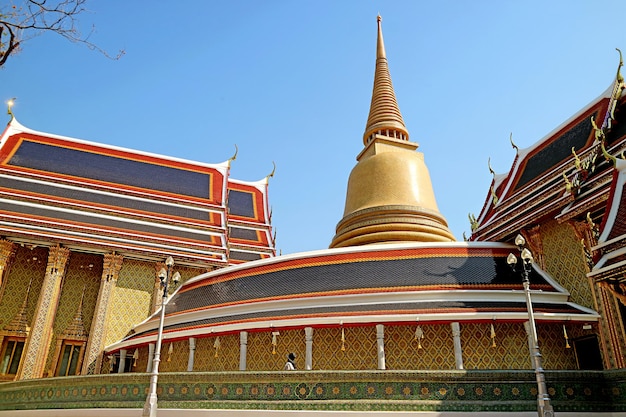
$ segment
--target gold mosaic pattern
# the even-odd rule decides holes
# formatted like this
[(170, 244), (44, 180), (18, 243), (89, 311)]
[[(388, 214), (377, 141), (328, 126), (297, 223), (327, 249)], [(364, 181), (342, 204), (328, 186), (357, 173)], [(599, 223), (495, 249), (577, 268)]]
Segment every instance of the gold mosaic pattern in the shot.
[(559, 224), (555, 221), (551, 221), (542, 225), (541, 231), (545, 253), (546, 271), (571, 293), (570, 300), (576, 303), (589, 308), (594, 308), (592, 293), (588, 279), (586, 276), (587, 270), (584, 253), (580, 242), (571, 226), (565, 223)]
[[(162, 345), (159, 368), (159, 371), (165, 372), (186, 371), (189, 357), (189, 339), (185, 339), (174, 342), (165, 341)], [(133, 352), (129, 352), (129, 356), (133, 354)]]
[(11, 264), (10, 268), (5, 276), (5, 285), (2, 297), (0, 301), (0, 329), (7, 325), (16, 315), (19, 311), (27, 295), (29, 282), (31, 285), (27, 308), (27, 315), (29, 322), (32, 326), (32, 321), (45, 274), (47, 258), (47, 248), (36, 248), (32, 250), (25, 247), (18, 246), (14, 260)]
[(56, 348), (57, 338), (72, 322), (82, 300), (83, 323), (86, 330), (90, 329), (99, 289), (102, 270), (102, 256), (76, 252), (71, 252), (62, 287), (53, 327), (53, 332), (45, 368), (49, 374), (53, 374), (55, 370), (54, 355)]
[[(454, 346), (452, 338), (452, 331), (449, 325), (422, 325), (420, 327), (423, 333), (423, 337), (419, 343), (415, 338), (415, 332), (418, 326), (385, 326), (385, 365), (387, 369), (454, 369)], [(372, 353), (376, 356), (376, 350)]]
[(282, 370), (286, 362), (288, 353), (293, 352), (297, 354), (296, 364), (297, 368), (304, 369), (305, 347), (305, 338), (304, 329), (298, 330), (280, 330), (279, 334), (276, 338), (276, 343), (275, 350), (272, 344), (272, 335), (270, 331), (260, 332), (248, 332), (247, 359), (247, 370)]
[(376, 331), (375, 325), (367, 327), (344, 327), (345, 342), (343, 344), (344, 350), (342, 350), (342, 343), (341, 328), (333, 328), (315, 329), (313, 335), (313, 369), (328, 370), (353, 370), (378, 369)]
[[(496, 322), (492, 323), (461, 323), (461, 339), (465, 369), (532, 369), (528, 341), (523, 323), (511, 323)], [(491, 324), (493, 324), (495, 338), (491, 339)], [(493, 347), (494, 341), (497, 346)]]
[(194, 371), (233, 371), (239, 369), (239, 354), (240, 342), (239, 333), (230, 335), (223, 335), (219, 337), (219, 348), (217, 354), (217, 358), (215, 355), (216, 351), (215, 347), (216, 337), (196, 338), (196, 347), (194, 361)]
[(111, 301), (107, 321), (107, 331), (104, 344), (109, 345), (123, 338), (130, 330), (132, 326), (146, 319), (150, 311), (150, 306), (155, 278), (155, 271), (154, 264), (125, 258), (119, 276)]
[[(452, 331), (449, 324), (441, 325), (420, 325), (423, 336), (419, 342), (415, 337), (417, 324), (413, 326), (385, 326), (385, 360), (387, 369), (427, 370), (442, 369), (455, 369), (454, 349)], [(373, 353), (376, 359), (376, 349)]]
[[(540, 351), (543, 359), (543, 365), (544, 369), (578, 369), (574, 348), (566, 348), (566, 344), (562, 324), (550, 323), (548, 324), (542, 324), (537, 327), (538, 339)], [(581, 325), (576, 326), (570, 325), (567, 331), (569, 337), (577, 337)], [(572, 344), (570, 339), (570, 346)]]
[[(141, 373), (146, 372), (149, 356), (149, 350), (148, 345), (137, 349), (138, 356), (136, 360), (132, 357), (135, 352), (133, 351), (127, 352), (133, 362), (133, 366), (131, 368), (131, 372), (137, 372)], [(105, 368), (102, 373), (108, 372)], [(184, 369), (186, 370), (186, 366)]]

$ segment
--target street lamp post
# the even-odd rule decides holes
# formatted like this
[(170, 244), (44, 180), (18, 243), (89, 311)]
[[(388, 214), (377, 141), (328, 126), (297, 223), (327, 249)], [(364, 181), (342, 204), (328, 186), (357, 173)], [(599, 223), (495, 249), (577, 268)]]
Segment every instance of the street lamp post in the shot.
[(159, 277), (163, 290), (158, 333), (153, 361), (150, 385), (150, 390), (145, 403), (142, 416), (147, 417), (155, 417), (158, 411), (157, 402), (158, 401), (157, 394), (158, 371), (160, 360), (161, 349), (165, 312), (165, 308), (168, 295), (168, 289), (170, 278), (175, 287), (180, 280), (180, 273), (178, 272), (171, 274), (174, 263), (173, 257), (169, 256), (165, 262), (167, 270), (163, 267), (159, 273)]
[[(525, 247), (526, 241), (522, 235), (519, 233), (515, 239), (515, 243), (519, 249), (522, 262), (522, 270), (523, 284), (529, 320), (529, 335), (532, 347), (530, 353), (535, 372), (538, 390), (537, 399), (538, 417), (553, 417), (554, 413), (547, 390), (545, 381), (544, 370), (542, 366), (542, 358), (538, 344), (538, 339), (531, 297), (529, 275), (533, 258), (531, 251)], [(511, 252), (507, 258), (507, 262), (514, 270), (517, 264), (517, 257)]]

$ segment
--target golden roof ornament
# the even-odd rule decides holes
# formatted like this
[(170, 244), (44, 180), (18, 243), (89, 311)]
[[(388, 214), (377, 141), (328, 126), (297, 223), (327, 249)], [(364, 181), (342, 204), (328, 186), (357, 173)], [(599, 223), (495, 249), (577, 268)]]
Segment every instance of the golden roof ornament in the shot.
[(12, 109), (12, 108), (15, 103), (16, 98), (14, 97), (13, 97), (6, 102), (7, 106), (7, 114), (11, 116), (11, 121), (14, 117), (14, 115)]
[(619, 63), (617, 68), (615, 80), (606, 115), (602, 125), (602, 129), (606, 134), (606, 130), (611, 129), (613, 120), (615, 120), (614, 113), (617, 103), (621, 96), (622, 92), (625, 87), (624, 78), (621, 74), (621, 68), (623, 65), (623, 59), (621, 50), (618, 48), (616, 48), (619, 54)]
[(495, 189), (496, 174), (494, 170), (492, 168), (490, 164), (490, 158), (488, 158), (488, 166), (489, 170), (493, 177), (493, 182), (491, 187), (490, 188), (490, 192), (492, 196), (492, 202), (494, 206), (498, 203), (499, 200), (496, 194)]
[(235, 151), (234, 155), (230, 158), (228, 160), (228, 165), (230, 168), (231, 162), (232, 162), (236, 160), (238, 153), (238, 148), (236, 144), (235, 145)]
[(513, 141), (512, 136), (512, 131), (510, 134), (510, 142), (512, 146), (516, 151), (517, 154), (519, 152), (519, 148), (518, 147)]
[(273, 171), (272, 169), (271, 173), (266, 176), (266, 181), (273, 177), (275, 173), (276, 169), (276, 165), (274, 161), (272, 161), (273, 167)]

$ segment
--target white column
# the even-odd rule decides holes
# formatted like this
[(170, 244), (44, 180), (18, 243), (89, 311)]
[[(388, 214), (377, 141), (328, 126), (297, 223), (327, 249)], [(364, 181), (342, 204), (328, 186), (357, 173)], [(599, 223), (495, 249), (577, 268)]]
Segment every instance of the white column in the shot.
[(188, 373), (193, 371), (195, 356), (196, 343), (196, 339), (192, 337), (190, 338), (189, 339), (189, 353), (187, 369)]
[(452, 333), (454, 346), (454, 350), (455, 360), (456, 369), (464, 369), (462, 351), (460, 326), (458, 322), (450, 322)]
[(313, 337), (313, 327), (307, 327), (303, 330), (305, 330), (305, 349), (306, 347), (305, 356), (305, 370), (312, 370), (312, 359)]
[(148, 356), (149, 354), (148, 361), (146, 371), (147, 373), (151, 373), (152, 371), (152, 366), (154, 355), (155, 348), (155, 344), (154, 343), (150, 343), (148, 346)]
[(241, 371), (245, 371), (247, 367), (247, 346), (248, 332), (244, 331), (240, 331), (240, 353), (239, 370)]
[(121, 349), (120, 352), (120, 360), (118, 366), (118, 373), (124, 373), (125, 365), (126, 361), (127, 351), (126, 349)]
[(379, 324), (376, 325), (377, 343), (377, 347), (378, 353), (377, 351), (378, 361), (378, 369), (382, 370), (386, 370), (385, 360), (384, 337), (384, 325)]

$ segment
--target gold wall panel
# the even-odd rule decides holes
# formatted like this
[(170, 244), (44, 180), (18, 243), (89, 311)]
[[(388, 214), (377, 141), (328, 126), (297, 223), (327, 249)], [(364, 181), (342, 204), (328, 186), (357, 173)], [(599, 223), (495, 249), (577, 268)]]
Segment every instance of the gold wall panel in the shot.
[[(137, 372), (141, 373), (146, 372), (149, 356), (149, 349), (147, 345), (138, 349), (138, 357), (135, 362), (131, 355), (134, 355), (134, 351), (127, 353), (131, 356), (131, 361), (132, 359), (135, 365), (131, 367), (132, 372)], [(109, 372), (104, 369), (103, 373)]]
[[(491, 323), (461, 323), (461, 340), (463, 352), (464, 369), (532, 369), (527, 337), (523, 322), (515, 323), (495, 322)], [(491, 339), (491, 324), (493, 324), (495, 338)]]
[[(574, 348), (567, 348), (562, 324), (549, 323), (547, 324), (540, 324), (537, 328), (539, 349), (543, 359), (543, 365), (544, 369), (553, 369), (557, 370), (574, 369), (578, 369)], [(569, 325), (568, 334), (569, 337), (577, 337), (579, 324), (575, 327)]]
[(334, 328), (314, 329), (313, 338), (313, 369), (328, 370), (355, 370), (378, 369), (376, 334), (376, 330), (375, 326), (368, 326), (366, 327), (344, 327), (345, 342), (343, 344), (345, 350), (341, 349), (342, 345), (341, 336), (341, 328)]
[[(424, 336), (419, 344), (415, 337), (417, 325), (413, 326), (400, 325), (396, 326), (385, 326), (385, 355), (386, 369), (424, 370), (441, 369), (455, 369), (454, 348), (451, 327), (447, 325), (420, 325)], [(376, 350), (373, 355), (376, 359)]]
[(239, 333), (228, 335), (223, 335), (219, 337), (219, 348), (216, 355), (215, 342), (217, 337), (196, 338), (196, 347), (193, 371), (235, 371), (239, 369)]
[(305, 347), (305, 336), (303, 328), (298, 330), (280, 330), (279, 334), (276, 338), (276, 342), (275, 350), (272, 344), (272, 335), (270, 331), (248, 333), (247, 358), (247, 370), (282, 370), (287, 360), (287, 356), (291, 351), (297, 354), (296, 365), (298, 369), (304, 369)]
[(571, 226), (565, 223), (560, 224), (554, 220), (541, 225), (542, 242), (545, 256), (546, 270), (556, 281), (571, 293), (570, 301), (589, 308), (594, 308), (593, 298), (588, 278), (586, 277), (587, 269), (585, 257), (581, 243)]
[(31, 325), (46, 271), (48, 252), (47, 248), (38, 248), (30, 249), (26, 247), (17, 246), (15, 257), (5, 277), (3, 286), (5, 285), (0, 302), (0, 329), (7, 325), (19, 312), (27, 296), (29, 283), (31, 284), (27, 307), (27, 313), (28, 321)]
[(147, 318), (150, 312), (150, 306), (156, 278), (155, 268), (153, 263), (146, 262), (129, 259), (125, 259), (122, 265), (119, 276), (112, 298), (107, 316), (107, 327), (105, 341), (105, 346), (113, 343), (123, 338), (133, 326)]
[[(159, 372), (175, 372), (186, 371), (189, 357), (189, 339), (172, 342), (167, 342), (163, 343), (162, 348), (159, 367)], [(133, 352), (129, 352), (131, 355)]]

